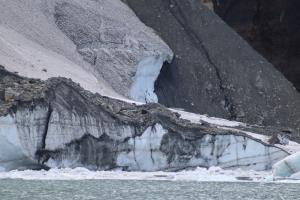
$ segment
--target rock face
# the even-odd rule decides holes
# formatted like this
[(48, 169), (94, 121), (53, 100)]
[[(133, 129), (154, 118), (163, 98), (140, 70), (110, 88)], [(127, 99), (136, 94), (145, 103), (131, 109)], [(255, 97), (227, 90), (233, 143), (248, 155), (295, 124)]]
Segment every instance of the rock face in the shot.
[[(89, 0), (55, 0), (51, 1), (45, 0), (35, 0), (21, 1), (15, 0), (7, 1), (1, 0), (0, 5), (0, 43), (1, 47), (0, 58), (0, 64), (7, 66), (10, 71), (16, 71), (20, 74), (28, 77), (45, 79), (60, 76), (70, 78), (79, 83), (86, 89), (106, 95), (131, 98), (136, 100), (149, 102), (158, 101), (154, 92), (154, 83), (164, 62), (170, 62), (173, 54), (167, 45), (156, 35), (152, 29), (145, 26), (126, 5), (119, 0), (103, 0), (99, 1)], [(135, 85), (144, 85), (141, 89)]]
[(155, 89), (159, 102), (169, 107), (180, 107), (192, 112), (205, 113), (211, 115), (255, 124), (287, 126), (300, 129), (300, 96), (292, 85), (268, 62), (256, 52), (215, 14), (197, 0), (182, 1), (178, 0), (126, 0), (127, 3), (144, 23), (156, 30), (173, 51), (175, 55), (172, 64), (165, 63), (156, 83)]
[(297, 0), (274, 0), (254, 1), (242, 0), (238, 1), (230, 0), (209, 0), (213, 5), (215, 11), (219, 16), (242, 36), (249, 44), (266, 58), (293, 83), (300, 93), (300, 58), (299, 54), (300, 50), (300, 27), (299, 23), (300, 17), (299, 11), (300, 7), (300, 2)]
[(106, 170), (118, 168), (133, 171), (175, 170), (199, 166), (207, 167), (214, 166), (220, 166), (226, 168), (233, 168), (238, 167), (259, 170), (270, 169), (275, 162), (282, 159), (288, 155), (286, 151), (250, 136), (239, 130), (232, 130), (207, 124), (193, 124), (187, 120), (181, 119), (179, 115), (158, 104), (148, 104), (139, 106), (88, 92), (70, 80), (63, 78), (52, 78), (45, 82), (38, 80), (23, 78), (2, 69), (0, 71), (0, 89), (14, 91), (14, 96), (9, 99), (2, 98), (0, 102), (0, 167), (5, 170), (20, 168), (76, 167), (81, 166), (96, 170)]

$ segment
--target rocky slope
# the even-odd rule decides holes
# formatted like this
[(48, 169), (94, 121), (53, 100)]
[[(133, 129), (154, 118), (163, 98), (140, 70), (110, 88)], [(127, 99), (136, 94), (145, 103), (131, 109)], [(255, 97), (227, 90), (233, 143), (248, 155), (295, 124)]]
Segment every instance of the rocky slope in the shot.
[(251, 46), (265, 57), (293, 83), (296, 88), (300, 91), (300, 55), (299, 57), (300, 49), (300, 24), (299, 26), (300, 15), (298, 11), (300, 8), (300, 2), (297, 0), (272, 0), (254, 1), (242, 0), (238, 1), (230, 0), (208, 0), (211, 7), (214, 7), (214, 11), (227, 23), (243, 37)]
[(3, 170), (26, 168), (73, 167), (83, 166), (90, 169), (107, 170), (117, 168), (132, 171), (176, 170), (199, 166), (207, 167), (214, 166), (220, 166), (224, 168), (234, 168), (238, 167), (259, 170), (270, 169), (275, 162), (287, 156), (288, 152), (283, 148), (272, 145), (265, 141), (256, 138), (248, 134), (237, 127), (233, 130), (207, 123), (192, 123), (188, 120), (181, 119), (180, 115), (158, 104), (147, 104), (139, 106), (88, 92), (70, 80), (63, 78), (52, 78), (45, 82), (40, 80), (23, 78), (0, 68), (0, 77), (1, 98), (0, 105), (0, 134), (1, 138), (0, 147), (0, 165)]
[(180, 107), (192, 112), (205, 113), (214, 116), (252, 123), (268, 125), (277, 125), (300, 128), (300, 96), (292, 85), (265, 59), (257, 53), (216, 15), (197, 0), (184, 1), (178, 0), (126, 0), (127, 3), (144, 23), (156, 30), (173, 51), (175, 55), (172, 63), (164, 65), (156, 84), (155, 90), (161, 103), (170, 107)]

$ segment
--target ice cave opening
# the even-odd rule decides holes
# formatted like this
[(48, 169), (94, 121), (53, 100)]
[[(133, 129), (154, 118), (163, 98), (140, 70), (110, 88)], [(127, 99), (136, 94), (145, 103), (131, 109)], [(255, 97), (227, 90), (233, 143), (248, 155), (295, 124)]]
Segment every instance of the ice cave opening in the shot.
[(165, 62), (169, 62), (171, 59), (166, 55), (158, 55), (154, 56), (150, 56), (143, 59), (139, 62), (137, 67), (137, 71), (134, 78), (134, 81), (130, 90), (130, 97), (134, 100), (141, 102), (148, 103), (156, 103), (158, 102), (158, 98), (154, 91), (154, 87), (155, 81), (156, 81)]

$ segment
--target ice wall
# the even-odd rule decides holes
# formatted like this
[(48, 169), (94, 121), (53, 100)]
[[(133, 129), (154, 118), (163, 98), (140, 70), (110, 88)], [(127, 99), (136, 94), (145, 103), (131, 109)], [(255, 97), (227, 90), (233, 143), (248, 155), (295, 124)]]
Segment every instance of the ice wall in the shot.
[(46, 122), (47, 108), (37, 106), (35, 111), (29, 109), (17, 111), (15, 114), (11, 114), (0, 118), (0, 166), (5, 170), (19, 169), (28, 168), (34, 169), (40, 167), (35, 157), (36, 150), (42, 147), (43, 133), (45, 128)]
[(272, 165), (279, 160), (288, 154), (275, 147), (270, 147), (248, 138), (234, 135), (206, 135), (200, 139), (190, 140), (183, 139), (184, 135), (171, 134), (159, 124), (157, 124), (153, 127), (149, 127), (142, 136), (133, 138), (128, 141), (132, 149), (128, 152), (124, 152), (119, 155), (117, 160), (118, 166), (126, 166), (128, 170), (139, 171), (152, 171), (172, 169), (176, 170), (200, 166), (204, 167), (219, 166), (223, 168), (238, 168), (258, 170), (259, 171), (271, 169)]
[(8, 72), (0, 67), (0, 87), (5, 89), (1, 91), (0, 102), (0, 164), (1, 170), (7, 170), (21, 168), (77, 167), (84, 167), (94, 170), (107, 170), (118, 169), (134, 171), (178, 170), (200, 166), (204, 167), (219, 166), (226, 168), (244, 168), (258, 170), (267, 170), (276, 162), (286, 157), (288, 154), (285, 150), (245, 133), (237, 127), (233, 129), (217, 126), (213, 123), (198, 123), (185, 119), (195, 119), (194, 115), (181, 118), (179, 113), (175, 113), (159, 104), (144, 104), (138, 105), (103, 96), (86, 91), (77, 84), (68, 79), (62, 78), (54, 78), (46, 81), (27, 79)]
[[(138, 134), (136, 127), (116, 122), (111, 123), (98, 120), (91, 115), (82, 116), (70, 113), (60, 114), (54, 110), (47, 122), (47, 110), (42, 109), (34, 111), (25, 111), (19, 112), (14, 116), (1, 117), (0, 120), (1, 125), (0, 130), (0, 166), (5, 169), (24, 168), (30, 168), (35, 165), (44, 163), (47, 167), (85, 167), (95, 170), (105, 170), (117, 168), (132, 171), (178, 170), (187, 168), (200, 166), (204, 167), (219, 166), (223, 168), (240, 168), (258, 170), (268, 170), (276, 162), (282, 159), (288, 155), (285, 151), (275, 147), (267, 145), (249, 138), (232, 134), (218, 135), (208, 134), (194, 138), (190, 136), (188, 138), (189, 133), (181, 132), (177, 133), (167, 130), (163, 124), (156, 124), (147, 128), (142, 134)], [(22, 117), (27, 116), (26, 121), (20, 121), (18, 116)], [(48, 123), (47, 132), (44, 137), (45, 124)], [(39, 157), (36, 155), (43, 155)]]
[(164, 62), (167, 61), (166, 56), (152, 56), (144, 59), (140, 62), (139, 63), (137, 67), (137, 71), (134, 78), (134, 81), (131, 87), (130, 92), (130, 97), (134, 100), (141, 102), (149, 103), (150, 102), (158, 102), (158, 100), (157, 96), (154, 92), (154, 85), (157, 78), (159, 74)]

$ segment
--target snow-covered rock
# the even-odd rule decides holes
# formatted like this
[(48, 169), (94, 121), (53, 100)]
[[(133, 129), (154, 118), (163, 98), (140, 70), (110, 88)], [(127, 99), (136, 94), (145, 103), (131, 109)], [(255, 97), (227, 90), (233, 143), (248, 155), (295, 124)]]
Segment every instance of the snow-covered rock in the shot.
[(300, 152), (298, 152), (296, 153), (291, 155), (280, 161), (273, 166), (273, 175), (276, 177), (289, 177), (294, 174), (296, 175), (293, 176), (298, 176), (296, 173), (300, 172)]
[[(119, 0), (103, 0), (99, 1), (89, 0), (55, 0), (51, 1), (45, 0), (30, 0), (24, 1), (12, 0), (8, 1), (0, 0), (0, 64), (5, 66), (8, 70), (28, 77), (45, 79), (59, 76), (69, 78), (81, 84), (85, 89), (105, 95), (121, 98), (125, 97), (137, 100), (157, 101), (154, 92), (154, 84), (164, 61), (171, 61), (173, 54), (167, 45), (155, 34), (153, 30), (145, 26), (126, 5)], [(143, 81), (145, 88), (137, 88), (138, 81)], [(152, 61), (147, 58), (158, 58)], [(145, 96), (149, 93), (149, 97)]]

